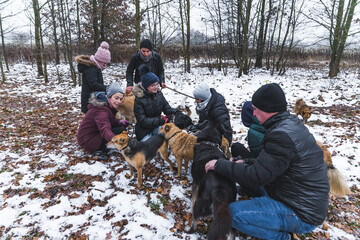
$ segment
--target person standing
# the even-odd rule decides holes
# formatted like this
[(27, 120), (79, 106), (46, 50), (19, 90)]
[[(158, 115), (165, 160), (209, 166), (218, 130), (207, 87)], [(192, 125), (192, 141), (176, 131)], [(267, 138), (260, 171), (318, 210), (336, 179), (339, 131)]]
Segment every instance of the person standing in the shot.
[(106, 92), (106, 86), (104, 83), (102, 71), (106, 68), (106, 64), (111, 62), (111, 55), (109, 49), (109, 44), (106, 42), (102, 42), (100, 46), (95, 54), (90, 56), (86, 55), (80, 55), (75, 57), (75, 61), (78, 63), (78, 70), (82, 75), (81, 103), (81, 112), (86, 113), (88, 109), (87, 107), (91, 93), (97, 91), (101, 91)]
[(139, 67), (144, 64), (148, 65), (150, 67), (150, 71), (158, 77), (160, 86), (164, 89), (166, 87), (165, 82), (164, 71), (162, 59), (159, 54), (153, 51), (152, 42), (148, 39), (143, 39), (140, 44), (140, 49), (134, 54), (133, 54), (127, 67), (126, 74), (127, 87), (126, 88), (126, 95), (132, 91), (134, 84), (140, 83), (141, 79)]
[(302, 122), (298, 118), (287, 111), (287, 104), (284, 92), (278, 84), (272, 83), (261, 87), (252, 95), (252, 103), (254, 110), (254, 114), (267, 130), (261, 145), (261, 150), (258, 157), (239, 160), (235, 162), (221, 159), (215, 159), (208, 162), (205, 167), (206, 171), (213, 170), (217, 173), (227, 177), (249, 189), (263, 188), (263, 195), (249, 200), (230, 203), (230, 209), (233, 219), (233, 227), (248, 235), (263, 239), (289, 239), (291, 233), (306, 233), (312, 231), (325, 220), (329, 203), (328, 197), (329, 191), (329, 184), (326, 165), (323, 159), (323, 151), (317, 144), (313, 136)]

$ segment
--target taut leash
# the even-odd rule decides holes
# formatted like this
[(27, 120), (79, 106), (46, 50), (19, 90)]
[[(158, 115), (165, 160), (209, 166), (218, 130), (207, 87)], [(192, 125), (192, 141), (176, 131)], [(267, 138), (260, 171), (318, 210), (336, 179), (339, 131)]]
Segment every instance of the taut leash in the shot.
[(169, 89), (175, 92), (190, 98), (195, 99), (195, 98), (191, 96), (181, 92), (173, 88), (166, 86), (167, 87), (162, 89)]

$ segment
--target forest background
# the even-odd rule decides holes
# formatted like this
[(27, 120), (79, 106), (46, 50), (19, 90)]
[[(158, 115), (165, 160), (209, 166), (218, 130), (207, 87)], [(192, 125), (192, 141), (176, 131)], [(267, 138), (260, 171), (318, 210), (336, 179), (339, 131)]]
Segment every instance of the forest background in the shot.
[(206, 0), (132, 0), (92, 0), (88, 1), (72, 0), (0, 0), (1, 64), (2, 82), (6, 79), (4, 69), (9, 71), (9, 64), (23, 61), (36, 64), (39, 76), (44, 76), (45, 82), (48, 82), (47, 65), (65, 63), (69, 65), (74, 86), (81, 85), (80, 77), (76, 72), (73, 59), (77, 54), (93, 54), (102, 41), (106, 41), (110, 44), (112, 55), (112, 62), (127, 62), (138, 47), (141, 39), (148, 38), (153, 42), (155, 50), (167, 61), (184, 60), (183, 68), (185, 72), (191, 72), (190, 58), (201, 58), (207, 67), (221, 71), (226, 75), (228, 66), (237, 66), (239, 76), (248, 74), (251, 68), (265, 68), (273, 74), (283, 75), (289, 67), (314, 67), (318, 64), (326, 64), (329, 69), (328, 77), (336, 77), (341, 68), (359, 67), (360, 51), (360, 13), (359, 0)]

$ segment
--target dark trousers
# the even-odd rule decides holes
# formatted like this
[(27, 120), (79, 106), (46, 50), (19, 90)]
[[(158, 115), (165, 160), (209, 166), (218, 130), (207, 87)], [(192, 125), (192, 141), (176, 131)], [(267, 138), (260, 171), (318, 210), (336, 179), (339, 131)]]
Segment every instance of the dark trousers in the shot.
[[(127, 129), (123, 127), (115, 127), (110, 130), (116, 135), (120, 134), (125, 130)], [(100, 146), (98, 150), (100, 150), (104, 152), (108, 152), (108, 150), (106, 146), (106, 145), (108, 142), (103, 138)]]

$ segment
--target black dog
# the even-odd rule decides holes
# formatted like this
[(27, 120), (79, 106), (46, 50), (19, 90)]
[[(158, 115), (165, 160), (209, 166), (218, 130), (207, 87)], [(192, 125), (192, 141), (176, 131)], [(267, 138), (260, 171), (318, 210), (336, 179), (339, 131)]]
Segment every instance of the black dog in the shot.
[(194, 159), (192, 165), (191, 172), (193, 179), (193, 191), (192, 202), (193, 222), (191, 227), (189, 233), (195, 232), (197, 225), (198, 218), (213, 215), (213, 221), (208, 230), (208, 239), (214, 240), (226, 237), (227, 234), (232, 232), (232, 218), (229, 211), (228, 204), (236, 200), (236, 184), (231, 180), (212, 171), (205, 172), (205, 164), (213, 159), (226, 158), (226, 157), (220, 147), (222, 140), (222, 134), (225, 130), (223, 125), (215, 125), (210, 122), (200, 133), (197, 138), (198, 145), (194, 147)]

